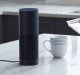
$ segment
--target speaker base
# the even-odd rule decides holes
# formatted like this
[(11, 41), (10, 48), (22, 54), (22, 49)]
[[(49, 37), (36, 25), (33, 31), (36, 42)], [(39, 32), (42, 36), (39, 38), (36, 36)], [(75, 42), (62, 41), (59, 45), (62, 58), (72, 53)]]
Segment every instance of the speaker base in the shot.
[(21, 60), (19, 64), (22, 65), (37, 65), (38, 64), (38, 60), (37, 59), (35, 60)]

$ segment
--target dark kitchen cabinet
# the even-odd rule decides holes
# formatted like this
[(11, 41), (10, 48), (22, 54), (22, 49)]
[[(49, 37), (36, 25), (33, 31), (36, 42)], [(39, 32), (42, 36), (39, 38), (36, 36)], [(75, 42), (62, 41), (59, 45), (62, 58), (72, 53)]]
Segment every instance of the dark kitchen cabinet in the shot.
[(50, 17), (40, 17), (40, 21), (39, 19), (40, 23), (39, 28), (40, 26), (39, 30), (40, 28), (40, 33), (44, 33), (55, 34), (59, 34), (68, 35), (72, 35), (79, 36), (79, 34), (73, 30), (73, 29), (69, 27), (66, 21), (71, 20), (76, 18), (64, 18)]
[(54, 32), (54, 18), (46, 17), (40, 17), (39, 20), (39, 34), (44, 33), (48, 33), (53, 34)]
[[(19, 38), (19, 30), (18, 17), (17, 15), (2, 15), (3, 27), (3, 43), (16, 40)], [(39, 34), (46, 33), (54, 33), (54, 19), (53, 18), (45, 17), (39, 17)]]
[[(68, 26), (66, 22), (67, 20), (74, 19), (72, 18), (63, 18), (49, 17), (39, 17), (39, 34), (46, 33), (53, 34), (57, 34), (72, 35), (80, 35), (74, 31), (74, 30), (69, 27)], [(0, 43), (3, 43), (16, 40), (19, 38), (19, 28), (18, 19), (18, 15), (1, 15), (0, 18)]]
[(69, 27), (66, 21), (74, 19), (75, 18), (55, 18), (55, 34), (59, 34), (70, 35), (80, 35), (78, 33), (73, 30), (73, 29)]
[(3, 27), (2, 25), (3, 29), (2, 27), (3, 33), (3, 43), (16, 40), (18, 39), (19, 28), (18, 21), (18, 16), (6, 15), (2, 15), (2, 23)]
[(0, 43), (3, 43), (3, 27), (2, 20), (2, 16), (0, 14)]

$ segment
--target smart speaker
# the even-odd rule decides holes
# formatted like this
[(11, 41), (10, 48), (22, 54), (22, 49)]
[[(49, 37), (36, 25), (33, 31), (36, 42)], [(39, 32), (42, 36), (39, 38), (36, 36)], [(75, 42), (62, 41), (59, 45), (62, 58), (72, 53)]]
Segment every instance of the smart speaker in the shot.
[(19, 62), (20, 60), (20, 65), (34, 65), (38, 64), (38, 40), (39, 26), (39, 22), (38, 9), (34, 8), (22, 8), (24, 9), (20, 9), (19, 12), (19, 60), (20, 58)]

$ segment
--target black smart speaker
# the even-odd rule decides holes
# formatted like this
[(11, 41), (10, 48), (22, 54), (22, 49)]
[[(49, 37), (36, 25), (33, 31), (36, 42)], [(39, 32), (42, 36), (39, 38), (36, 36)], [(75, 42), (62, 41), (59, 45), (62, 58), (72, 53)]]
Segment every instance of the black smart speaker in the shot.
[(34, 8), (22, 8), (24, 9), (20, 9), (19, 12), (19, 55), (20, 53), (19, 57), (20, 61), (20, 65), (34, 65), (38, 64), (38, 40), (39, 26), (39, 22), (38, 9)]

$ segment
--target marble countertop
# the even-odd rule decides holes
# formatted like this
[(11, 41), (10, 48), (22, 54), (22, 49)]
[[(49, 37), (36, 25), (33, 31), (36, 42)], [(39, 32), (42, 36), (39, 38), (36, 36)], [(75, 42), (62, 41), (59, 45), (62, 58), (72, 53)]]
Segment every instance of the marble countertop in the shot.
[[(32, 66), (21, 66), (20, 67), (19, 62), (12, 62), (0, 61), (0, 75), (80, 75), (80, 48), (79, 44), (80, 46), (80, 38), (76, 38), (73, 36), (68, 36), (67, 34), (68, 40), (68, 50), (66, 54), (63, 58), (60, 59), (54, 58), (53, 57), (47, 50), (43, 49), (43, 47), (41, 47), (41, 46), (43, 42), (41, 41), (44, 41), (48, 35), (40, 35), (39, 38), (39, 44), (40, 44), (39, 48), (40, 46), (39, 51), (39, 61), (38, 65)], [(19, 41), (17, 40), (14, 41), (6, 43), (0, 45), (0, 60), (4, 59), (3, 60), (19, 61)], [(45, 37), (45, 39), (44, 40), (40, 38), (42, 38)], [(72, 41), (72, 43), (70, 42)], [(70, 40), (71, 38), (71, 41)], [(72, 45), (74, 46), (71, 46)], [(79, 48), (78, 47), (79, 45)]]
[(80, 13), (72, 13), (75, 11), (79, 11), (80, 10), (80, 6), (69, 6), (59, 5), (55, 5), (41, 4), (20, 4), (14, 3), (16, 4), (12, 3), (0, 3), (0, 15), (4, 14), (9, 15), (18, 15), (20, 7), (21, 8), (38, 8), (39, 12), (40, 17), (41, 16), (52, 17), (61, 17), (74, 18), (79, 18), (80, 17)]

